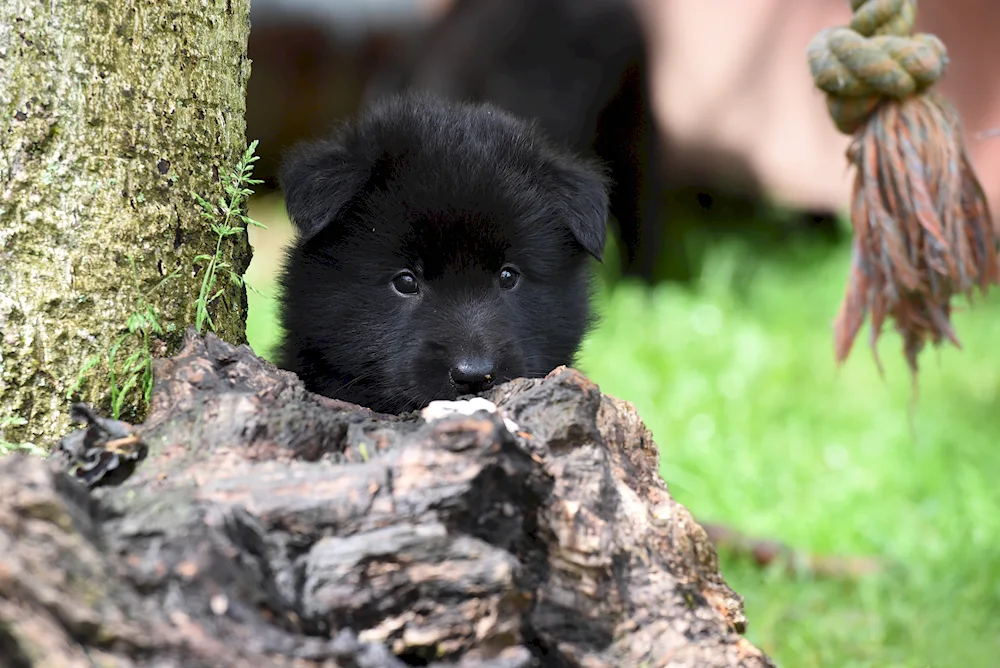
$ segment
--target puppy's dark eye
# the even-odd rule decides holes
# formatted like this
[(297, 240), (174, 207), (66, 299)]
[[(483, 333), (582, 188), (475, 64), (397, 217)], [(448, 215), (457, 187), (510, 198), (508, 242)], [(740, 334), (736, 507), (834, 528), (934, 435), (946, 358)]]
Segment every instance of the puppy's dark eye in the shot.
[(418, 291), (418, 285), (417, 280), (413, 273), (408, 271), (404, 271), (396, 275), (392, 280), (392, 285), (395, 290), (401, 294), (406, 295), (415, 295)]
[(518, 282), (520, 275), (518, 271), (512, 267), (506, 266), (500, 270), (499, 279), (500, 287), (504, 289), (512, 289)]

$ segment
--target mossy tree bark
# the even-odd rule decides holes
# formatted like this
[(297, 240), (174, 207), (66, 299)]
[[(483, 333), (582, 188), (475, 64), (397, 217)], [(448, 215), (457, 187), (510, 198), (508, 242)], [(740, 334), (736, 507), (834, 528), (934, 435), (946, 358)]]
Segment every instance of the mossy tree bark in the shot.
[[(194, 256), (215, 251), (215, 239), (192, 196), (192, 190), (214, 202), (224, 193), (220, 178), (233, 169), (246, 148), (244, 112), (250, 65), (247, 55), (250, 0), (130, 0), (119, 2), (92, 0), (5, 0), (0, 3), (0, 416), (24, 417), (29, 424), (6, 432), (6, 440), (46, 442), (67, 430), (68, 395), (84, 362), (96, 354), (105, 356), (143, 294), (176, 270), (179, 274), (164, 283), (150, 298), (165, 329), (164, 352), (175, 349), (187, 324), (194, 322), (194, 306), (204, 270)], [(245, 340), (246, 297), (244, 287), (226, 283), (224, 295), (213, 303), (211, 311), (219, 336), (236, 344)], [(226, 239), (223, 258), (241, 275), (251, 256), (246, 234)], [(96, 375), (78, 391), (81, 399), (102, 405), (107, 385)]]

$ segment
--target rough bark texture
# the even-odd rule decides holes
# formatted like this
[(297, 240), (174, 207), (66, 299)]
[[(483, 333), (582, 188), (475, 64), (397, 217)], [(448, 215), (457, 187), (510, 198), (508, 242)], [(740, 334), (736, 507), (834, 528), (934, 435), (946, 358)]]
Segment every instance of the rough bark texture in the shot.
[[(560, 367), (545, 379), (516, 381), (498, 388), (491, 397), (501, 412), (393, 418), (306, 393), (297, 378), (256, 357), (246, 346), (236, 348), (212, 336), (190, 338), (178, 356), (160, 362), (150, 418), (138, 428), (81, 414), (91, 424), (65, 438), (48, 462), (19, 454), (0, 460), (0, 650), (16, 666), (252, 666), (326, 666), (387, 668), (416, 665), (506, 668), (771, 666), (771, 661), (739, 635), (746, 625), (741, 601), (719, 575), (716, 554), (701, 527), (671, 498), (658, 474), (658, 451), (632, 406), (609, 397), (576, 371)], [(121, 485), (106, 485), (113, 473), (126, 471), (144, 456)]]
[[(191, 196), (192, 190), (212, 200), (223, 194), (219, 176), (232, 169), (246, 146), (244, 111), (250, 64), (246, 56), (250, 0), (134, 0), (127, 2), (91, 0), (5, 0), (0, 3), (0, 416), (21, 416), (30, 422), (20, 430), (8, 429), (7, 440), (43, 440), (65, 432), (68, 426), (66, 392), (87, 357), (106, 352), (137, 306), (137, 290), (127, 258), (134, 258), (143, 292), (177, 268), (182, 271), (153, 297), (174, 350), (192, 316), (202, 274), (192, 264), (196, 254), (214, 251), (214, 241)], [(214, 315), (220, 336), (236, 342), (245, 340), (246, 295), (242, 287), (229, 286)], [(241, 275), (250, 258), (246, 235), (227, 240), (226, 257)], [(83, 399), (97, 402), (103, 389), (97, 382), (84, 386)]]

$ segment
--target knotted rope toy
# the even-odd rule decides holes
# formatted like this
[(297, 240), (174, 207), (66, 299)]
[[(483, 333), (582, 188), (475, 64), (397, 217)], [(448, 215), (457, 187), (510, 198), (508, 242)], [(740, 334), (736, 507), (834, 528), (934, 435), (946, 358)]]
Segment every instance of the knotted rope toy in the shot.
[(904, 343), (905, 355), (915, 383), (918, 356), (928, 339), (936, 346), (947, 340), (961, 347), (951, 322), (951, 297), (963, 294), (971, 301), (976, 286), (984, 295), (991, 284), (1000, 282), (998, 232), (988, 211), (988, 203), (965, 152), (958, 115), (946, 101), (928, 90), (943, 74), (948, 61), (944, 44), (932, 34), (912, 34), (917, 0), (850, 0), (853, 16), (849, 26), (826, 29), (815, 36), (806, 51), (815, 85), (826, 94), (828, 110), (840, 132), (854, 136), (846, 157), (856, 167), (851, 209), (853, 231), (852, 265), (846, 293), (834, 323), (835, 353), (838, 364), (845, 362), (867, 314), (871, 315), (870, 343), (879, 373), (883, 372), (876, 346), (887, 316), (892, 317)]

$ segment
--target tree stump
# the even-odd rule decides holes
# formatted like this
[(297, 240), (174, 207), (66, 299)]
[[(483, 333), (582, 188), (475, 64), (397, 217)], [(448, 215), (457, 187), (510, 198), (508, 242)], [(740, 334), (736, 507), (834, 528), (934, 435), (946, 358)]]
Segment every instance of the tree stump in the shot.
[(73, 411), (85, 427), (63, 438), (48, 461), (17, 453), (0, 461), (0, 664), (12, 666), (309, 666), (384, 668), (422, 665), (473, 668), (774, 666), (741, 635), (746, 623), (741, 600), (721, 579), (715, 550), (687, 510), (672, 499), (658, 473), (658, 450), (632, 405), (601, 394), (597, 386), (573, 369), (559, 368), (543, 379), (514, 381), (496, 389), (485, 399), (434, 404), (420, 415), (388, 416), (308, 393), (296, 377), (255, 356), (251, 349), (189, 334), (178, 356), (158, 361), (153, 401), (147, 421), (138, 427), (103, 419), (82, 405)]

